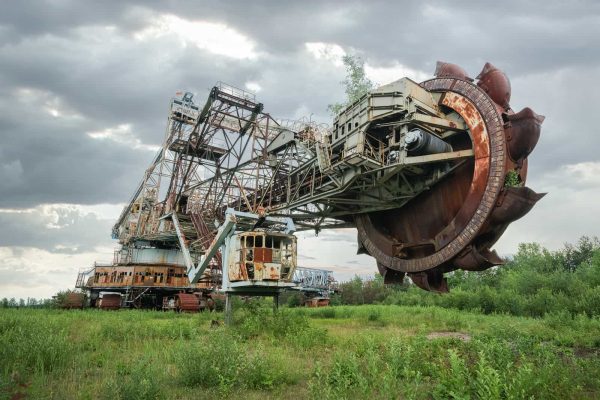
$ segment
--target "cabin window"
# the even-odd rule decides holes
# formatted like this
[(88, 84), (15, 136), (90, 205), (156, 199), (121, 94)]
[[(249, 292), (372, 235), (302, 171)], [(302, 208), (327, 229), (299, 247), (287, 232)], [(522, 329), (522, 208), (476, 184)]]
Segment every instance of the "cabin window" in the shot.
[(253, 236), (250, 236), (246, 237), (246, 248), (254, 247), (254, 238)]
[(265, 239), (266, 244), (265, 245), (266, 248), (272, 248), (273, 246), (273, 242), (272, 237), (268, 236)]
[(256, 236), (255, 239), (255, 246), (253, 247), (263, 247), (263, 237), (261, 236)]

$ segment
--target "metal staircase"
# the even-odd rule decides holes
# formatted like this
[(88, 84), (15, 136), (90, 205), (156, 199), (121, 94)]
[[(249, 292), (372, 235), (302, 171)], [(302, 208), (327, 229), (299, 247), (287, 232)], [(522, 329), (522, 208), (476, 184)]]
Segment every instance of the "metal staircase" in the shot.
[[(214, 232), (210, 230), (204, 219), (200, 214), (196, 213), (190, 213), (189, 215), (197, 236), (197, 240), (198, 241), (194, 242), (199, 244), (203, 253), (209, 248), (215, 236)], [(223, 265), (222, 264), (222, 256), (220, 252), (216, 252), (215, 258), (219, 266)]]

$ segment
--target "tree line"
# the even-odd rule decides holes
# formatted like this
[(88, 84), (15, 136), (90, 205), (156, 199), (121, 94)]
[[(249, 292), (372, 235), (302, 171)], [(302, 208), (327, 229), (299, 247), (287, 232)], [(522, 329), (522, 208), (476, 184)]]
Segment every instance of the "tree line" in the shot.
[(22, 308), (26, 307), (35, 308), (47, 308), (51, 307), (55, 304), (52, 299), (39, 299), (28, 297), (27, 299), (5, 298), (0, 299), (0, 308)]
[(354, 305), (361, 304), (383, 304), (435, 306), (468, 310), (478, 310), (485, 313), (506, 313), (514, 315), (539, 317), (549, 313), (567, 313), (571, 315), (584, 314), (590, 316), (600, 316), (600, 242), (597, 237), (592, 238), (584, 236), (575, 244), (567, 244), (561, 249), (554, 251), (549, 250), (536, 243), (519, 244), (517, 253), (502, 266), (492, 268), (482, 272), (472, 272), (458, 271), (448, 274), (450, 293), (442, 294), (427, 292), (416, 288), (407, 277), (402, 285), (385, 285), (381, 276), (377, 275), (371, 279), (363, 279), (357, 276), (351, 280), (340, 284), (340, 292), (332, 296), (332, 304)]

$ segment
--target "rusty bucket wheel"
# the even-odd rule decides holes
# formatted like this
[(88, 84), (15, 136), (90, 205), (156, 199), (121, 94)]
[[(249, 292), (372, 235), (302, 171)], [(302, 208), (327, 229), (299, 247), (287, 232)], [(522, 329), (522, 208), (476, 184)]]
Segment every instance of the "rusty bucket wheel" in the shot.
[[(418, 196), (402, 208), (360, 215), (355, 218), (359, 241), (369, 254), (376, 258), (380, 272), (398, 281), (407, 272), (415, 284), (426, 290), (447, 291), (443, 273), (459, 268), (453, 261), (467, 249), (487, 226), (487, 221), (503, 188), (506, 166), (506, 142), (501, 109), (483, 89), (465, 79), (449, 77), (427, 80), (420, 85), (431, 92), (441, 93), (440, 105), (459, 114), (468, 126), (475, 158), (434, 187)], [(491, 265), (500, 261), (494, 253), (490, 252), (485, 260)]]

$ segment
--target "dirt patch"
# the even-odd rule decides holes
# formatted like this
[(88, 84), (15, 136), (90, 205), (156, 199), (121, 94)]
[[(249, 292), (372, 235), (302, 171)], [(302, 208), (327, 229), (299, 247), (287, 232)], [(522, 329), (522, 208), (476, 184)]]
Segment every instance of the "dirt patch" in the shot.
[(431, 333), (427, 335), (427, 339), (432, 340), (440, 338), (453, 338), (461, 340), (465, 342), (469, 342), (471, 340), (471, 336), (470, 335), (466, 333), (456, 332), (449, 332), (445, 331), (447, 332), (431, 332)]
[(580, 358), (597, 358), (600, 354), (600, 350), (592, 348), (588, 348), (576, 347), (578, 348), (574, 348), (574, 355)]

